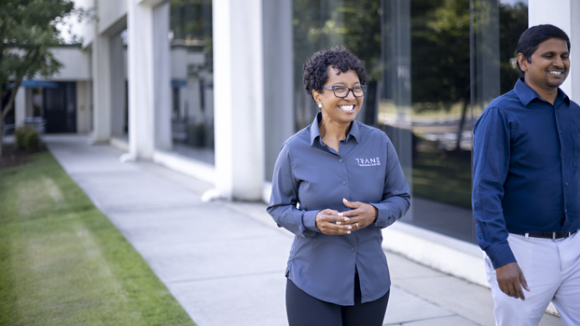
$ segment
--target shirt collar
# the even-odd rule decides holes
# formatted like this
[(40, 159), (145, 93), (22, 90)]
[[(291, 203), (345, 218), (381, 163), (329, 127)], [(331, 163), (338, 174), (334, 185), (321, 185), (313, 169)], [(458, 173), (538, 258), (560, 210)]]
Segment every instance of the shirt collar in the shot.
[[(541, 100), (541, 97), (529, 86), (521, 79), (518, 79), (514, 89), (522, 104), (527, 107), (530, 102), (537, 98)], [(570, 100), (568, 96), (558, 87), (558, 94), (556, 100), (560, 99), (569, 106), (570, 104)]]
[[(318, 112), (313, 121), (311, 125), (310, 132), (310, 137), (311, 145), (313, 145), (316, 139), (321, 137), (320, 136), (319, 123), (322, 118), (321, 112)], [(359, 126), (356, 120), (354, 120), (351, 125), (350, 131), (346, 138), (350, 141), (350, 138), (354, 138), (357, 143), (360, 138), (360, 131)]]

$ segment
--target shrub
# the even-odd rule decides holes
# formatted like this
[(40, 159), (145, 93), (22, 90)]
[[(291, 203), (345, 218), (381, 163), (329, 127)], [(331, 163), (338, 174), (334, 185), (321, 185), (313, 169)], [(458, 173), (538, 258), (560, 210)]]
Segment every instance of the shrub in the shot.
[(41, 140), (39, 135), (37, 131), (29, 126), (24, 126), (17, 129), (14, 134), (15, 138), (15, 147), (19, 149), (32, 150), (38, 150), (41, 146)]

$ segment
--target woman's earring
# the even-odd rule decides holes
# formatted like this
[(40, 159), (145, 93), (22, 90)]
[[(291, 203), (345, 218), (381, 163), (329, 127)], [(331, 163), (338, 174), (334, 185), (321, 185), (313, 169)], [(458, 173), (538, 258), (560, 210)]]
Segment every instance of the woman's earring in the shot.
[(321, 109), (322, 108), (322, 104), (320, 103), (318, 103), (318, 107)]

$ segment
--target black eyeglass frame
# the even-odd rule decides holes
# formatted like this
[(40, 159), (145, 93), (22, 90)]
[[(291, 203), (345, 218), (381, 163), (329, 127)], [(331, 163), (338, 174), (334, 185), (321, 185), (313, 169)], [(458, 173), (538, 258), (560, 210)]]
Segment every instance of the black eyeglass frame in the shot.
[[(335, 85), (333, 86), (329, 86), (321, 88), (324, 90), (333, 90), (335, 97), (340, 98), (346, 98), (352, 90), (352, 92), (354, 97), (364, 97), (365, 93), (366, 95), (367, 86), (365, 85), (358, 85), (351, 88), (345, 86)], [(345, 88), (347, 89), (347, 93), (343, 96), (338, 96), (336, 93), (335, 88)], [(355, 88), (356, 87), (361, 87), (363, 94), (359, 96), (357, 96), (354, 92), (353, 88)]]

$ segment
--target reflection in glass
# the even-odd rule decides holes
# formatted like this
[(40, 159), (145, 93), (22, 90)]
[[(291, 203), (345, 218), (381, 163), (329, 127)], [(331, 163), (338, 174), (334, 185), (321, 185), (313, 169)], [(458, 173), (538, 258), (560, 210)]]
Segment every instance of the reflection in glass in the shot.
[[(385, 86), (380, 108), (379, 118), (390, 137), (411, 148), (410, 152), (399, 147), (402, 164), (411, 161), (412, 171), (408, 177), (412, 184), (413, 198), (413, 212), (404, 218), (406, 222), (466, 241), (475, 242), (474, 227), (471, 210), (471, 153), (473, 124), (490, 101), (513, 87), (518, 75), (512, 64), (517, 39), (527, 24), (527, 6), (522, 3), (514, 5), (499, 3), (495, 0), (453, 0), (447, 1), (425, 0), (414, 0), (410, 2), (399, 0), (384, 0), (383, 54)], [(410, 82), (407, 75), (410, 69)]]
[(362, 1), (340, 0), (293, 0), (293, 28), (295, 83), (295, 129), (298, 130), (310, 124), (318, 109), (304, 91), (302, 84), (302, 67), (306, 59), (318, 50), (338, 45), (346, 46), (363, 60), (369, 73), (368, 89), (363, 110), (357, 118), (370, 125), (376, 126), (385, 131), (395, 146), (404, 172), (411, 187), (413, 196), (412, 208), (402, 220), (408, 223), (469, 242), (475, 242), (474, 225), (471, 209), (471, 158), (473, 125), (487, 104), (494, 98), (511, 89), (519, 76), (514, 65), (515, 47), (520, 34), (527, 28), (527, 2), (519, 0), (366, 0)]
[(210, 163), (214, 164), (214, 120), (213, 97), (213, 66), (212, 27), (212, 0), (172, 0), (170, 10), (171, 73), (172, 99), (172, 136), (175, 151), (188, 156)]
[(293, 35), (294, 61), (295, 129), (297, 131), (305, 127), (311, 123), (318, 109), (313, 100), (305, 93), (302, 79), (303, 65), (310, 56), (317, 51), (335, 46), (344, 46), (348, 48), (362, 60), (368, 73), (367, 82), (368, 87), (363, 107), (357, 118), (367, 124), (374, 125), (376, 120), (377, 94), (378, 83), (381, 79), (381, 15), (381, 2), (376, 0), (293, 0)]
[(503, 94), (513, 89), (516, 82), (519, 77), (519, 73), (516, 62), (516, 47), (520, 36), (528, 27), (528, 11), (527, 0), (500, 0), (499, 11), (500, 72), (501, 85), (499, 93)]
[(379, 111), (379, 121), (396, 146), (413, 193), (412, 212), (404, 217), (403, 221), (466, 241), (472, 241), (473, 221), (470, 208), (471, 203), (471, 131), (473, 122), (470, 107), (470, 0), (443, 1), (425, 0), (404, 1), (400, 0), (383, 0), (383, 61), (385, 69), (383, 76), (385, 83)]
[(127, 42), (127, 29), (110, 38), (110, 53), (111, 75), (111, 132), (114, 137), (128, 141), (128, 84), (127, 61), (127, 50), (129, 45)]

